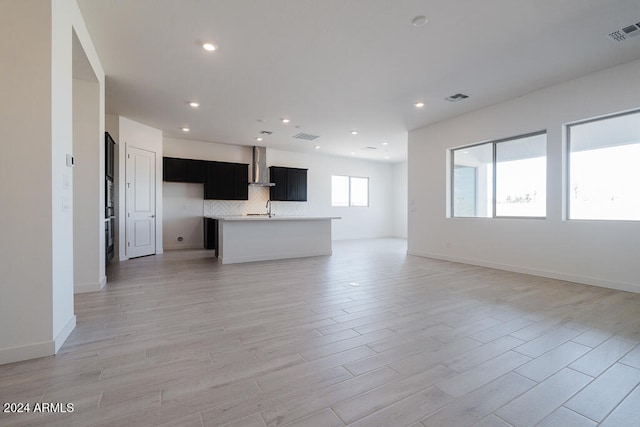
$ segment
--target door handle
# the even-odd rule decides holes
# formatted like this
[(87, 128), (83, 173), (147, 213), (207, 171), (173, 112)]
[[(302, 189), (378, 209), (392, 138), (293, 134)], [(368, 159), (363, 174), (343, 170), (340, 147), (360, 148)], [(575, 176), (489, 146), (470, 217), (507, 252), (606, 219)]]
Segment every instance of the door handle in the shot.
[(151, 218), (155, 218), (155, 215), (150, 215)]

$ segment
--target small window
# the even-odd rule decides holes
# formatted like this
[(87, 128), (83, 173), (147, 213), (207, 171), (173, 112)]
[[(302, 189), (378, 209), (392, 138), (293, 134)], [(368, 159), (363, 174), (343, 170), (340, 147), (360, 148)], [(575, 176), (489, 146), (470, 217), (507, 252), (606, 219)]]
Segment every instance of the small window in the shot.
[(567, 192), (569, 219), (614, 220), (640, 220), (640, 192), (638, 188), (640, 181), (640, 111), (589, 121), (568, 126), (568, 153), (569, 187)]
[(332, 206), (340, 207), (341, 206), (367, 207), (369, 204), (369, 196), (368, 194), (369, 178), (363, 177), (355, 177), (332, 175)]
[(546, 217), (546, 133), (536, 133), (452, 150), (452, 217)]
[(349, 176), (332, 176), (332, 193), (331, 191), (332, 199), (332, 206), (349, 206)]

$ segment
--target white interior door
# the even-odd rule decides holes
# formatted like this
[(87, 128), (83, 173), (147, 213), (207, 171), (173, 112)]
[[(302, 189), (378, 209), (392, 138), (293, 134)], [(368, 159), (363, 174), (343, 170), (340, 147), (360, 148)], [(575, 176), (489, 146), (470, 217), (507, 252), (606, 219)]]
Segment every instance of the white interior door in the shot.
[(157, 245), (155, 241), (156, 231), (155, 174), (155, 153), (134, 147), (127, 146), (126, 151), (126, 202), (127, 218), (126, 235), (127, 245), (126, 250), (127, 256), (131, 258), (155, 254)]

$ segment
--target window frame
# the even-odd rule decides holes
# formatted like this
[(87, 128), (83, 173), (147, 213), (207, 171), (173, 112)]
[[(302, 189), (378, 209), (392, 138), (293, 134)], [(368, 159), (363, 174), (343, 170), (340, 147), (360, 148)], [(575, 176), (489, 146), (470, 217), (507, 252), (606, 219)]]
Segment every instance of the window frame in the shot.
[[(332, 198), (331, 207), (342, 208), (349, 207), (362, 208), (366, 208), (370, 207), (370, 177), (360, 176), (344, 175), (336, 174), (332, 174), (332, 189), (331, 187)], [(333, 176), (338, 177), (344, 177), (348, 178), (348, 205), (333, 205)], [(365, 179), (367, 183), (367, 205), (354, 205), (352, 201), (352, 178)]]
[[(497, 144), (542, 135), (548, 135), (547, 129), (537, 131), (499, 139), (480, 142), (450, 149), (450, 166), (449, 164), (450, 174), (449, 179), (451, 184), (449, 193), (450, 201), (450, 218), (467, 219), (473, 218), (488, 219), (522, 219), (547, 220), (546, 210), (547, 204), (545, 199), (545, 216), (515, 216), (497, 215), (497, 198), (496, 194), (497, 186)], [(492, 180), (491, 215), (483, 216), (454, 216), (455, 208), (454, 204), (455, 202), (454, 191), (455, 187), (454, 172), (455, 166), (455, 152), (484, 145), (490, 145), (492, 152), (491, 158), (492, 160)], [(547, 145), (546, 147), (547, 140), (545, 138), (545, 158), (548, 167)], [(549, 184), (545, 176), (545, 187)]]

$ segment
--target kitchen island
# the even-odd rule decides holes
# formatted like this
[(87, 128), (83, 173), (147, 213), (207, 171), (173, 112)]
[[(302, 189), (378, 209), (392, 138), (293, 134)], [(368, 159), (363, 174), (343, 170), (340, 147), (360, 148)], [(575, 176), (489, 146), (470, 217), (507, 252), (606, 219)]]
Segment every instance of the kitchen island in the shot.
[(327, 255), (332, 255), (331, 228), (331, 221), (341, 217), (295, 216), (278, 216), (256, 215), (254, 216), (215, 216), (207, 217), (216, 221), (217, 232), (216, 253), (220, 262), (226, 264)]

